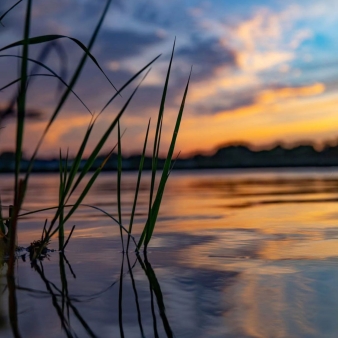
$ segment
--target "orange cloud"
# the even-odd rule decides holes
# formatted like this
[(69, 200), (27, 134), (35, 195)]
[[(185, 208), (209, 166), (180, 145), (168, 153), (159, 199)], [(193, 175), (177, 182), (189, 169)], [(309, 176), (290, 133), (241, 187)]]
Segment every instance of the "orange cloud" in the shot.
[(290, 52), (282, 51), (273, 51), (259, 52), (243, 51), (238, 53), (236, 59), (237, 63), (243, 71), (250, 72), (256, 72), (271, 68), (275, 66), (279, 65), (291, 60), (295, 57), (294, 53)]
[(312, 96), (322, 94), (325, 90), (325, 85), (321, 83), (317, 83), (310, 86), (297, 87), (293, 87), (277, 89), (266, 90), (260, 93), (257, 98), (257, 102), (261, 104), (270, 104), (280, 100), (291, 98), (308, 96)]

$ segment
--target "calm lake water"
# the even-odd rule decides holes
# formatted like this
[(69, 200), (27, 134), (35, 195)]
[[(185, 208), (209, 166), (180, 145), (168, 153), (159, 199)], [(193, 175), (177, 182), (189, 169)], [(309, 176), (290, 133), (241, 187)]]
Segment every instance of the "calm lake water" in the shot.
[[(258, 170), (174, 172), (170, 178), (147, 257), (137, 257), (132, 249), (128, 256), (122, 254), (119, 229), (109, 218), (97, 210), (83, 207), (68, 221), (67, 233), (74, 223), (76, 228), (63, 257), (57, 252), (50, 253), (50, 257), (32, 267), (28, 257), (17, 261), (15, 284), (8, 283), (5, 276), (1, 277), (0, 337), (11, 337), (18, 333), (23, 337), (221, 337), (338, 337), (338, 169), (289, 170)], [(40, 174), (32, 177), (24, 209), (28, 211), (57, 205), (58, 195), (58, 175)], [(98, 180), (85, 202), (103, 209), (113, 215), (117, 214), (115, 173), (104, 173)], [(40, 237), (45, 219), (51, 220), (54, 214), (50, 211), (28, 216), (19, 223), (18, 245), (26, 246)], [(123, 175), (123, 224), (128, 226), (136, 181), (136, 173), (128, 173)], [(147, 216), (149, 173), (142, 183), (135, 225), (134, 236), (138, 239)], [(0, 192), (3, 206), (11, 203), (12, 176), (2, 175), (0, 179)], [(49, 247), (58, 249), (58, 240), (55, 236)], [(2, 264), (1, 274), (5, 274), (7, 264)], [(16, 295), (17, 309), (12, 307)]]

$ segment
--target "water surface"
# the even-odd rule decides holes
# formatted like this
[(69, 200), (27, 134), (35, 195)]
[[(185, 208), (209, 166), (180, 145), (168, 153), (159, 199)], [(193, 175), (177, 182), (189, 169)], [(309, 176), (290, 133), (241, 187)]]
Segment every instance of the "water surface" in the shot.
[[(276, 170), (198, 171), (174, 172), (170, 178), (147, 257), (137, 257), (132, 249), (128, 256), (122, 254), (119, 229), (113, 221), (97, 210), (83, 207), (69, 220), (67, 233), (75, 223), (76, 229), (63, 257), (56, 252), (32, 267), (28, 258), (17, 260), (16, 278), (14, 284), (1, 277), (0, 337), (10, 337), (17, 333), (24, 337), (273, 337), (337, 337), (338, 330), (338, 171), (332, 169)], [(48, 174), (32, 175), (24, 212), (56, 205), (58, 193), (58, 175)], [(98, 180), (85, 202), (99, 207), (117, 216), (115, 173), (104, 173)], [(54, 212), (49, 211), (27, 216), (19, 223), (18, 245), (26, 246), (40, 237), (45, 219), (51, 220)], [(149, 173), (142, 182), (133, 235), (139, 237), (147, 217)], [(123, 223), (128, 226), (136, 181), (136, 173), (126, 173), (123, 178)], [(12, 176), (2, 174), (0, 181), (2, 205), (11, 204)], [(58, 241), (55, 237), (49, 247), (58, 249)], [(5, 262), (2, 266), (2, 275), (6, 273)]]

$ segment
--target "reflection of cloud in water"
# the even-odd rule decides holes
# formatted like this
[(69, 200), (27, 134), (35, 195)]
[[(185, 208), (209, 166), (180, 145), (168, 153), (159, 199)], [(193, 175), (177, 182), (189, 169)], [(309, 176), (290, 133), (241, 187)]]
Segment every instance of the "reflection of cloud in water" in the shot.
[[(335, 264), (310, 263), (312, 264), (296, 264), (297, 270), (292, 273), (282, 274), (271, 271), (264, 274), (242, 274), (239, 282), (230, 287), (228, 294), (236, 305), (231, 312), (226, 315), (226, 323), (235, 329), (236, 327), (249, 336), (260, 337), (333, 337), (338, 332), (337, 309), (334, 304), (337, 304), (338, 298), (336, 290), (336, 281), (338, 277), (338, 271)], [(294, 270), (295, 263), (280, 262), (274, 263), (271, 267), (284, 269), (289, 267)]]
[(214, 271), (205, 269), (191, 269), (187, 268), (176, 268), (169, 272), (173, 274), (174, 278), (170, 276), (166, 270), (161, 271), (160, 275), (162, 281), (161, 286), (166, 296), (166, 304), (171, 323), (180, 337), (222, 337), (229, 331), (225, 325), (223, 315), (230, 310), (230, 305), (227, 301), (224, 292), (229, 286), (236, 282), (239, 273), (232, 271)]

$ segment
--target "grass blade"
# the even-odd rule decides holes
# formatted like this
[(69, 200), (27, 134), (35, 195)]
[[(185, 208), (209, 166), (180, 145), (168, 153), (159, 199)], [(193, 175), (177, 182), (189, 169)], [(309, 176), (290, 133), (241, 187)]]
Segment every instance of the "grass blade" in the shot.
[[(39, 62), (44, 63), (44, 59), (45, 61), (53, 48), (59, 56), (60, 64), (61, 65), (60, 70), (60, 78), (66, 78), (68, 73), (67, 64), (67, 56), (65, 51), (61, 44), (56, 41), (46, 45), (41, 51), (37, 59)], [(3, 109), (0, 113), (0, 125), (2, 119), (11, 113), (14, 109), (15, 104), (17, 95), (15, 94), (9, 102), (7, 108)], [(30, 73), (30, 75), (35, 73), (39, 69), (39, 65), (34, 64)], [(62, 88), (62, 83), (59, 82), (58, 87), (59, 92)], [(33, 78), (29, 78), (27, 81), (27, 85), (32, 82)], [(12, 57), (21, 57), (19, 56), (13, 55)]]
[(4, 26), (2, 22), (3, 18), (13, 9), (20, 3), (24, 0), (20, 0), (17, 2), (11, 7), (2, 15), (0, 17), (0, 23), (3, 27)]
[[(121, 137), (120, 122), (118, 119), (118, 158), (117, 177), (117, 195), (118, 215), (118, 219), (120, 224), (122, 224), (121, 200), (121, 183), (122, 163), (122, 156), (121, 141)], [(122, 229), (120, 227), (120, 234), (123, 253), (124, 251), (124, 242), (122, 233)]]
[(75, 228), (75, 226), (74, 224), (69, 235), (62, 249), (62, 251), (64, 251), (66, 247), (67, 246), (70, 239), (72, 235)]
[[(5, 225), (3, 222), (2, 210), (2, 206), (1, 197), (0, 200), (0, 232), (1, 230), (0, 236), (2, 232), (3, 236), (7, 235), (6, 234), (6, 230)], [(1, 237), (0, 239), (1, 241)]]
[(45, 236), (47, 223), (47, 219), (46, 218), (43, 229), (41, 236), (41, 243), (43, 241)]
[[(143, 169), (145, 154), (147, 143), (150, 125), (151, 120), (149, 119), (148, 125), (147, 129), (143, 148), (142, 155), (140, 162), (138, 175), (137, 182), (134, 199), (131, 216), (130, 219), (129, 229), (128, 230), (131, 235), (133, 223), (136, 207), (139, 190), (140, 182)], [(127, 243), (127, 247), (126, 251), (128, 252), (129, 245), (130, 241), (130, 237), (128, 237)]]
[[(148, 219), (152, 218), (151, 217), (151, 209), (153, 198), (155, 183), (156, 178), (157, 164), (159, 148), (161, 135), (162, 119), (163, 119), (164, 109), (170, 76), (171, 68), (174, 54), (175, 46), (176, 39), (175, 38), (173, 46), (170, 60), (166, 76), (165, 84), (163, 90), (161, 101), (157, 122), (155, 135), (154, 142), (152, 158), (152, 171), (151, 182), (149, 202)], [(148, 232), (148, 227), (147, 230)]]
[(24, 28), (24, 37), (22, 45), (23, 45), (22, 57), (21, 66), (21, 79), (18, 98), (17, 102), (18, 108), (16, 140), (15, 163), (15, 201), (14, 203), (16, 210), (15, 214), (17, 215), (19, 211), (20, 207), (18, 199), (18, 183), (20, 171), (21, 163), (22, 152), (22, 148), (24, 129), (25, 116), (26, 94), (26, 85), (27, 79), (28, 61), (27, 61), (29, 50), (29, 45), (28, 43), (29, 37), (31, 16), (32, 0), (28, 0), (27, 3), (26, 16)]
[(186, 86), (182, 100), (176, 123), (171, 142), (166, 159), (158, 189), (154, 203), (152, 207), (151, 212), (138, 244), (138, 248), (139, 250), (144, 240), (144, 246), (146, 250), (152, 235), (155, 225), (159, 211), (165, 187), (168, 177), (170, 170), (171, 162), (179, 129), (184, 109), (186, 98), (188, 91), (191, 75), (191, 70), (189, 76)]
[[(65, 91), (60, 100), (45, 129), (34, 151), (29, 164), (28, 167), (25, 178), (25, 184), (27, 185), (30, 174), (33, 167), (36, 156), (49, 129), (66, 101), (71, 91), (70, 91), (75, 85), (81, 73), (87, 58), (87, 53), (85, 53), (80, 61), (76, 70), (70, 82), (69, 87)], [(96, 39), (98, 33), (101, 27), (111, 2), (111, 0), (107, 0), (106, 5), (98, 23), (93, 33), (87, 48), (89, 52), (90, 51)]]
[[(91, 208), (99, 211), (111, 219), (129, 235), (132, 239), (136, 247), (137, 245), (135, 239), (128, 231), (123, 225), (119, 224), (118, 220), (114, 218), (114, 217), (104, 210), (96, 206), (91, 205), (87, 204), (81, 204), (78, 206), (82, 206)], [(51, 210), (55, 210), (59, 208), (59, 206), (53, 206), (55, 207), (50, 207), (32, 211), (28, 212), (18, 215), (18, 218), (22, 218), (22, 217), (40, 212), (48, 211)], [(69, 205), (64, 205), (64, 208), (70, 208), (74, 207), (74, 203)], [(57, 229), (48, 237), (50, 238), (56, 233)], [(50, 232), (45, 231), (46, 235), (46, 236), (50, 234)]]
[[(28, 79), (32, 77), (54, 77), (60, 80), (60, 82), (70, 89), (70, 90), (76, 97), (91, 115), (93, 115), (92, 113), (86, 105), (81, 99), (67, 84), (63, 79), (56, 74), (31, 74), (27, 76), (27, 80)], [(0, 91), (1, 91), (18, 82), (21, 81), (21, 78), (17, 78), (19, 79), (14, 80), (0, 89)]]
[(81, 41), (72, 37), (61, 35), (42, 35), (44, 36), (39, 36), (31, 38), (30, 38), (25, 42), (27, 40), (23, 40), (17, 41), (4, 47), (0, 49), (0, 52), (4, 51), (11, 48), (24, 45), (24, 43), (27, 43), (30, 45), (38, 44), (42, 43), (49, 42), (59, 39), (65, 39), (63, 38), (69, 39), (77, 44), (94, 63), (101, 72), (106, 78), (116, 91), (117, 91), (116, 87), (114, 85), (110, 80), (99, 64), (94, 56), (90, 53), (90, 49), (85, 46)]

